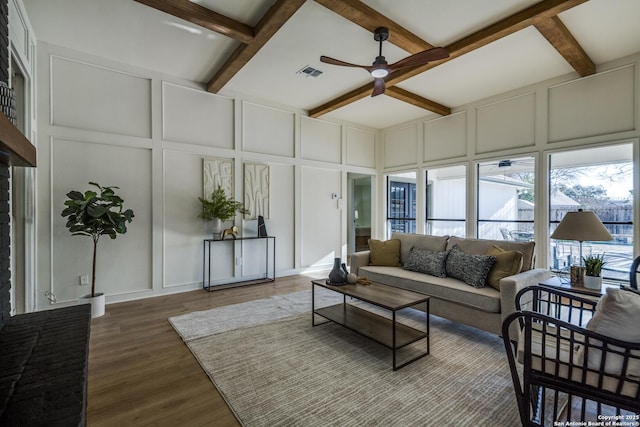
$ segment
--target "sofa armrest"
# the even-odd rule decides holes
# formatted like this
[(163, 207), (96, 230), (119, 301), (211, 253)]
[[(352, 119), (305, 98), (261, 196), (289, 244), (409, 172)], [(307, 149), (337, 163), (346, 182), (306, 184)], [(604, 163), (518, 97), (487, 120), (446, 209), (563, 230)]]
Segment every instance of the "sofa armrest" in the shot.
[(358, 269), (361, 267), (369, 265), (369, 257), (370, 251), (366, 250), (368, 251), (363, 251), (352, 253), (350, 257), (350, 272), (355, 274), (359, 276)]
[[(501, 317), (503, 322), (510, 314), (516, 312), (516, 294), (522, 289), (528, 286), (536, 285), (552, 276), (551, 271), (547, 269), (537, 268), (506, 277), (500, 280)], [(510, 332), (510, 336), (516, 336), (516, 330)], [(517, 325), (512, 324), (512, 327), (517, 328)]]

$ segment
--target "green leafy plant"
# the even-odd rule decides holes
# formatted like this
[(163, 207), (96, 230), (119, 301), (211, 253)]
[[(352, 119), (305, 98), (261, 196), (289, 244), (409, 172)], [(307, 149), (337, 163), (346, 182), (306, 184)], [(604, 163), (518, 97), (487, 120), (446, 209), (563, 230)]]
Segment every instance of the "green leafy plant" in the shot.
[(600, 255), (590, 255), (582, 258), (585, 265), (585, 274), (588, 276), (598, 277), (602, 275), (601, 274), (602, 269), (606, 263), (604, 260), (604, 254)]
[(231, 219), (238, 212), (244, 214), (249, 212), (244, 208), (243, 203), (235, 201), (233, 198), (226, 195), (224, 189), (219, 185), (213, 192), (210, 200), (200, 197), (198, 199), (202, 205), (202, 212), (197, 216), (206, 221), (210, 221), (216, 219), (216, 218), (225, 221)]
[(61, 214), (64, 218), (68, 216), (66, 226), (74, 236), (90, 236), (93, 241), (93, 252), (91, 296), (96, 296), (95, 285), (97, 244), (101, 236), (106, 235), (115, 240), (118, 234), (125, 234), (127, 230), (126, 222), (131, 223), (134, 213), (131, 209), (123, 210), (123, 199), (113, 191), (119, 187), (103, 187), (96, 183), (90, 181), (89, 184), (97, 188), (98, 192), (89, 189), (83, 193), (74, 190), (66, 194), (67, 198), (64, 203), (66, 207)]

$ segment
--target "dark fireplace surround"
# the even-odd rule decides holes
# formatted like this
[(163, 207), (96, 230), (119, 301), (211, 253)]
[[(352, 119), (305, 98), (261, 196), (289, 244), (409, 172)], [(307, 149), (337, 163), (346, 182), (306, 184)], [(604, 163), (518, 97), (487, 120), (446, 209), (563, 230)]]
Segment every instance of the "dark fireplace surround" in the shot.
[[(36, 167), (36, 149), (22, 134), (9, 119), (0, 112), (0, 426), (86, 426), (88, 352), (91, 317), (90, 305), (86, 304), (11, 316), (11, 244), (10, 179), (12, 166)], [(8, 17), (8, 0), (0, 0), (0, 81), (8, 85), (10, 67)]]

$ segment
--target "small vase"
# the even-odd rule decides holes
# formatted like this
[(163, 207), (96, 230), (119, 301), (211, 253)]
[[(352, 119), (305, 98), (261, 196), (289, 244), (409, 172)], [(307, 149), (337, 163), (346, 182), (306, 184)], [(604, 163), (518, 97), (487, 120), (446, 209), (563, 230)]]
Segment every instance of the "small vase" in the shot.
[(222, 220), (219, 218), (214, 218), (212, 221), (212, 227), (213, 239), (217, 240), (221, 240), (222, 230)]
[(328, 282), (333, 285), (341, 285), (347, 283), (346, 265), (343, 270), (341, 258), (335, 258), (333, 268), (329, 274), (328, 278)]

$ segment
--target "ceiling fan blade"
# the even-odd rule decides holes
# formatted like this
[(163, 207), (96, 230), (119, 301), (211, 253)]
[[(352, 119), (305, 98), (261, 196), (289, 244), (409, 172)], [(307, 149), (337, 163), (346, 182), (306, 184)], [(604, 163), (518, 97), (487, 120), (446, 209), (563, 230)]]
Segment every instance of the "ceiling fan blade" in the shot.
[(320, 59), (321, 62), (333, 65), (335, 65), (353, 67), (362, 68), (368, 71), (371, 67), (372, 66), (354, 64), (339, 60), (325, 56), (321, 56)]
[(384, 93), (385, 91), (385, 82), (383, 78), (375, 78), (374, 81), (374, 86), (373, 91), (371, 96), (374, 97)]
[(410, 67), (423, 65), (429, 62), (435, 61), (449, 57), (449, 52), (444, 48), (438, 47), (423, 51), (407, 57), (394, 63), (388, 66), (390, 69), (395, 70)]

